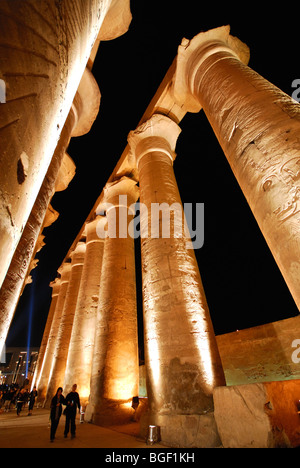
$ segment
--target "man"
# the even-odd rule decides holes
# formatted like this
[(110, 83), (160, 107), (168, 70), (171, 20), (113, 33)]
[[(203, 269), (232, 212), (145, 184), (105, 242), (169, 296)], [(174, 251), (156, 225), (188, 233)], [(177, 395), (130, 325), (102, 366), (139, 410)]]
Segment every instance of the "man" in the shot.
[(19, 392), (17, 396), (16, 403), (17, 412), (17, 416), (20, 416), (20, 413), (28, 398), (28, 393), (26, 389), (22, 387)]
[(64, 437), (66, 438), (69, 432), (70, 426), (71, 423), (71, 438), (75, 438), (76, 428), (75, 420), (76, 418), (76, 414), (77, 406), (80, 413), (80, 400), (79, 395), (76, 390), (78, 385), (74, 384), (70, 393), (67, 395), (65, 400), (66, 408), (65, 412), (66, 416), (66, 420), (64, 433)]

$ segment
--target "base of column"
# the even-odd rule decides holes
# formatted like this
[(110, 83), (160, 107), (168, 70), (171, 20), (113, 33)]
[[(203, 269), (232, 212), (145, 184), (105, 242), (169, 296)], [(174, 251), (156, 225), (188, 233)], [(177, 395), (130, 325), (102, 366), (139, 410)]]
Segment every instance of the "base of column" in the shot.
[(110, 400), (106, 399), (102, 401), (101, 407), (88, 404), (86, 408), (85, 415), (85, 421), (96, 425), (102, 426), (106, 426), (120, 425), (127, 424), (131, 422), (136, 421), (136, 410), (132, 406), (132, 399), (126, 400)]
[(170, 447), (193, 448), (216, 448), (221, 447), (222, 444), (218, 432), (214, 416), (214, 413), (185, 415), (180, 414), (164, 415), (158, 413), (154, 414), (148, 411), (141, 417), (140, 428), (140, 436), (146, 440), (149, 425), (154, 425), (159, 427), (160, 443)]

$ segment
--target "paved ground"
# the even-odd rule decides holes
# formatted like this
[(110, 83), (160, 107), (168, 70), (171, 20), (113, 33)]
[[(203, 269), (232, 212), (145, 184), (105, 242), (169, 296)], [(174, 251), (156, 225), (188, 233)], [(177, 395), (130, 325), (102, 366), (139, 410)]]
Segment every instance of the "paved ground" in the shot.
[[(62, 414), (57, 431), (55, 441), (50, 444), (49, 410), (35, 408), (31, 417), (27, 417), (27, 411), (21, 412), (21, 416), (17, 417), (15, 409), (8, 413), (0, 413), (0, 448), (140, 448), (151, 449), (158, 448), (163, 446), (156, 444), (152, 446), (147, 445), (144, 440), (139, 438), (136, 424), (125, 426), (116, 430), (109, 429), (86, 423), (80, 424), (78, 414), (76, 422), (77, 429), (75, 438), (71, 440), (70, 435), (66, 440), (63, 435), (65, 418)], [(127, 433), (119, 432), (120, 430)]]

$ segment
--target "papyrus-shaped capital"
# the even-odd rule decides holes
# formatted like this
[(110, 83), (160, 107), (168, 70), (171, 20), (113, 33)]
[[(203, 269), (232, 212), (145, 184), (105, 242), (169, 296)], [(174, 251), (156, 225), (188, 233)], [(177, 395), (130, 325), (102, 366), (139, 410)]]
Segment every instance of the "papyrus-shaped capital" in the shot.
[(137, 166), (139, 161), (145, 154), (156, 151), (164, 153), (174, 162), (176, 156), (175, 149), (178, 137), (181, 132), (181, 128), (172, 120), (168, 117), (160, 114), (154, 114), (150, 119), (141, 125), (135, 130), (130, 132), (128, 136), (128, 141), (131, 153), (129, 157), (134, 160)]
[(248, 63), (250, 55), (248, 46), (242, 42), (237, 38), (230, 35), (230, 26), (224, 26), (200, 33), (190, 40), (184, 38), (178, 50), (176, 69), (173, 81), (172, 90), (175, 101), (180, 106), (185, 107), (188, 112), (199, 112), (202, 106), (197, 95), (194, 94), (194, 89), (195, 77), (201, 66), (205, 72), (205, 61), (212, 55), (218, 52), (226, 52), (246, 64)]

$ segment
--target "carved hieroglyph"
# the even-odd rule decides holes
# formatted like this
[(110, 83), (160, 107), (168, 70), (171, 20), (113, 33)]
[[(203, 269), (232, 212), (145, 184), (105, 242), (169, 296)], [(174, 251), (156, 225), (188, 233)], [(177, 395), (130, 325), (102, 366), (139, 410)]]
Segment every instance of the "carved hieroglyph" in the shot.
[[(144, 310), (145, 358), (147, 373), (147, 389), (150, 408), (153, 418), (160, 414), (168, 415), (199, 414), (213, 411), (212, 393), (215, 386), (224, 384), (224, 376), (198, 267), (193, 250), (187, 248), (187, 236), (176, 237), (171, 228), (169, 237), (141, 237), (143, 292)], [(165, 203), (170, 206), (174, 203), (182, 204), (173, 169), (173, 161), (175, 157), (175, 145), (180, 132), (178, 125), (166, 116), (156, 114), (135, 131), (130, 133), (128, 140), (132, 153), (136, 160), (139, 174), (140, 200), (148, 209), (146, 216), (151, 216), (152, 203)], [(141, 215), (141, 225), (145, 221)]]
[(0, 287), (3, 280), (48, 168), (76, 92), (104, 18), (111, 4), (111, 0), (87, 0), (83, 2), (75, 2), (71, 0), (50, 0), (46, 2), (35, 0), (29, 2), (21, 0), (1, 0), (0, 5), (0, 62), (1, 78), (6, 82), (6, 102), (1, 104), (0, 127), (1, 136), (0, 141), (1, 160), (0, 167), (0, 235), (1, 239), (0, 252)]
[[(122, 178), (107, 185), (104, 191), (103, 207), (106, 211), (107, 225), (116, 225), (116, 235), (106, 237), (104, 247), (97, 319), (95, 331), (95, 341), (90, 386), (90, 397), (85, 416), (85, 420), (99, 424), (111, 423), (113, 417), (118, 418), (131, 416), (130, 410), (131, 398), (138, 395), (138, 347), (136, 291), (134, 240), (129, 234), (122, 236), (119, 232), (120, 220), (125, 221), (127, 229), (134, 213), (127, 209), (139, 198), (139, 191), (135, 181), (127, 177)], [(126, 195), (126, 204), (123, 198), (119, 198)]]
[(54, 355), (56, 347), (58, 333), (60, 325), (70, 277), (71, 271), (71, 264), (66, 262), (59, 268), (60, 278), (60, 288), (50, 329), (48, 339), (44, 356), (39, 375), (37, 377), (37, 382), (36, 382), (38, 393), (37, 402), (44, 403), (48, 386), (49, 377), (51, 373)]
[(85, 226), (86, 240), (86, 250), (82, 274), (76, 307), (74, 320), (68, 353), (68, 356), (63, 386), (65, 393), (70, 391), (73, 384), (76, 383), (79, 391), (82, 407), (87, 404), (90, 391), (90, 382), (92, 362), (94, 346), (95, 332), (100, 285), (104, 244), (104, 239), (97, 236), (97, 228), (100, 224), (104, 225), (108, 222), (105, 217), (98, 216)]
[(63, 309), (58, 329), (55, 348), (52, 363), (48, 384), (46, 398), (47, 405), (52, 399), (55, 394), (58, 387), (62, 385), (64, 378), (67, 360), (69, 345), (71, 336), (75, 313), (77, 301), (81, 278), (86, 250), (86, 246), (85, 242), (79, 242), (71, 255), (71, 270), (69, 282)]
[(173, 93), (176, 100), (185, 104), (190, 112), (196, 112), (203, 108), (233, 171), (297, 305), (300, 309), (300, 154), (300, 105), (290, 97), (247, 66), (249, 56), (246, 46), (237, 39), (229, 36), (229, 27), (223, 27), (200, 34), (190, 41), (184, 41), (178, 52), (178, 65), (174, 81)]

